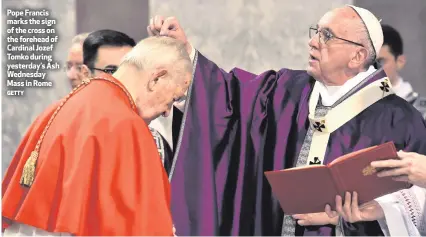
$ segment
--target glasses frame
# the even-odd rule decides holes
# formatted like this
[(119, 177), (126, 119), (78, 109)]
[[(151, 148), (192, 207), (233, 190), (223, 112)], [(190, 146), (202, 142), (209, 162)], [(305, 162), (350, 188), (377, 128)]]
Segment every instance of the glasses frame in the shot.
[(98, 68), (92, 67), (94, 68), (90, 68), (88, 69), (101, 71), (108, 74), (114, 74), (117, 70), (119, 68), (103, 68), (105, 69)]
[[(328, 30), (324, 29), (321, 29), (321, 30), (316, 27), (310, 27), (309, 30), (309, 36), (311, 40), (314, 36), (318, 34), (320, 40), (321, 42), (321, 34), (323, 34), (324, 35), (323, 31), (327, 31), (331, 36), (330, 38), (326, 40), (325, 37), (323, 40), (325, 45), (328, 41), (334, 38), (350, 43), (359, 46), (364, 47), (364, 45), (360, 43), (359, 43), (349, 40), (339, 37), (335, 36), (333, 33)], [(311, 30), (315, 31), (315, 33), (314, 35), (310, 35), (313, 33), (311, 33), (312, 31)], [(319, 34), (317, 33), (321, 33)]]
[(83, 71), (82, 70), (82, 68), (84, 64), (82, 63), (72, 63), (68, 62), (63, 65), (63, 70), (66, 72), (70, 71), (73, 67), (74, 68), (79, 72)]

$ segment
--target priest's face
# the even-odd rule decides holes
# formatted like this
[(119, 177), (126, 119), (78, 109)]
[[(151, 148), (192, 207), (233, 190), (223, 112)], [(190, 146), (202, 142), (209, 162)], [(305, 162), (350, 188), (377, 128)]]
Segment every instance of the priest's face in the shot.
[[(357, 54), (360, 47), (357, 43), (356, 31), (354, 27), (360, 20), (354, 11), (347, 7), (334, 10), (327, 13), (323, 16), (316, 26), (311, 27), (310, 32), (310, 39), (309, 44), (310, 48), (309, 63), (307, 70), (307, 72), (317, 80), (322, 82), (327, 85), (335, 86), (342, 85), (346, 82), (348, 73), (351, 71), (348, 66), (352, 59)], [(364, 65), (358, 65), (361, 67)]]
[(188, 88), (191, 77), (191, 72), (182, 72), (183, 70), (173, 72), (173, 70), (165, 70), (153, 74), (148, 83), (147, 90), (141, 92), (141, 95), (137, 101), (139, 112), (142, 118), (148, 123), (158, 117), (161, 116), (167, 117), (170, 113), (173, 103), (182, 101)]
[(82, 71), (83, 59), (83, 55), (82, 44), (80, 43), (75, 43), (77, 44), (73, 44), (68, 53), (67, 59), (65, 67), (67, 77), (72, 87), (73, 88), (74, 88), (80, 84), (84, 76), (83, 75)]
[(383, 45), (380, 51), (378, 56), (378, 60), (383, 67), (384, 70), (386, 74), (389, 78), (391, 82), (394, 86), (396, 86), (398, 82), (399, 72), (404, 66), (406, 60), (404, 55), (395, 56), (392, 51), (390, 47), (387, 45)]
[(97, 54), (97, 58), (94, 65), (93, 71), (91, 76), (94, 77), (99, 76), (103, 73), (113, 74), (117, 69), (122, 59), (126, 54), (132, 50), (132, 46), (103, 46), (98, 49)]

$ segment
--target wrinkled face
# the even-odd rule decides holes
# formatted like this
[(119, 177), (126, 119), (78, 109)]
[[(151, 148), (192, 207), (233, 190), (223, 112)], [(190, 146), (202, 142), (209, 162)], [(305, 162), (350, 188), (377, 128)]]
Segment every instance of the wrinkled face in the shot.
[(349, 8), (341, 8), (329, 12), (325, 14), (314, 28), (318, 28), (318, 32), (314, 30), (311, 30), (311, 38), (309, 42), (310, 49), (309, 62), (307, 72), (317, 80), (321, 81), (327, 85), (341, 85), (345, 82), (338, 79), (344, 78), (345, 72), (348, 69), (349, 63), (355, 56), (358, 50), (363, 47), (356, 45), (357, 41), (353, 22), (359, 22), (359, 17)]
[(403, 68), (405, 61), (404, 56), (402, 55), (395, 57), (390, 50), (389, 46), (387, 45), (383, 45), (379, 53), (378, 60), (380, 64), (381, 64), (386, 74), (389, 78), (392, 84), (395, 85), (399, 76), (399, 71)]
[(168, 116), (172, 107), (173, 103), (181, 101), (185, 98), (185, 94), (189, 86), (189, 83), (191, 79), (191, 73), (188, 72), (184, 73), (180, 73), (169, 71), (161, 76), (154, 76), (150, 81), (147, 86), (147, 90), (141, 91), (141, 95), (136, 102), (138, 106), (139, 112), (141, 116), (145, 121), (149, 122), (160, 116)]
[(101, 75), (103, 73), (113, 74), (117, 69), (122, 59), (128, 52), (132, 50), (132, 46), (103, 46), (98, 49), (97, 56), (97, 58), (95, 62), (93, 72), (91, 76), (94, 77)]
[(67, 59), (65, 67), (67, 77), (72, 87), (73, 88), (74, 88), (80, 84), (83, 78), (82, 68), (83, 62), (83, 57), (82, 44), (77, 43), (79, 44), (73, 44), (68, 53)]

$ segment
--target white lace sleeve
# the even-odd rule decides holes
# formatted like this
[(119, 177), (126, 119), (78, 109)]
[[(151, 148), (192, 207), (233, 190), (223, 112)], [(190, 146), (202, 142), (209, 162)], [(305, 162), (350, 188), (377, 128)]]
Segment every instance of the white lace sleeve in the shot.
[(426, 189), (415, 186), (411, 188), (394, 193), (376, 199), (382, 207), (385, 215), (385, 220), (379, 220), (379, 223), (383, 231), (386, 236), (397, 236), (401, 235), (418, 236), (424, 236), (426, 233), (425, 229), (426, 225), (425, 204), (426, 206)]
[(426, 234), (426, 189), (417, 186), (413, 186), (412, 188), (398, 192), (396, 194), (397, 199), (403, 206), (406, 213), (408, 217), (418, 230), (421, 236), (425, 236)]

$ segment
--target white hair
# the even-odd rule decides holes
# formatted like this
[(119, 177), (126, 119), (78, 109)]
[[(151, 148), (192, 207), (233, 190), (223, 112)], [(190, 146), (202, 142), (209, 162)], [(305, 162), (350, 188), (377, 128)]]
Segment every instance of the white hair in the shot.
[(74, 44), (83, 44), (84, 41), (90, 33), (86, 32), (87, 33), (82, 33), (75, 36), (73, 38), (71, 42), (72, 46)]
[(154, 37), (149, 37), (145, 39), (140, 41), (130, 52), (126, 54), (122, 61), (120, 65), (132, 65), (141, 70), (149, 69), (160, 66), (168, 66), (172, 65), (175, 70), (182, 71), (192, 72), (192, 64), (186, 49), (185, 45), (179, 41), (169, 37), (161, 36), (156, 36)]
[(356, 34), (357, 32), (357, 37), (360, 43), (364, 46), (368, 53), (365, 65), (367, 68), (374, 63), (374, 62), (376, 58), (376, 53), (374, 47), (370, 38), (369, 33), (363, 21), (360, 19), (358, 24), (357, 25), (357, 29)]

